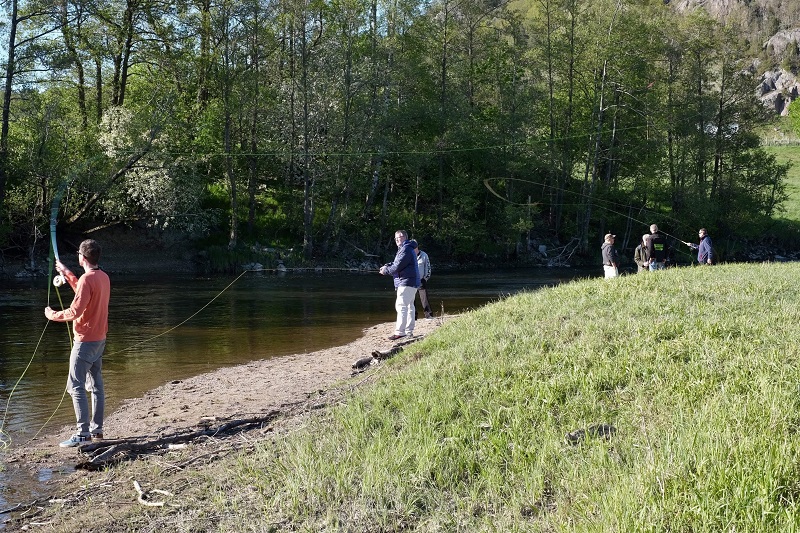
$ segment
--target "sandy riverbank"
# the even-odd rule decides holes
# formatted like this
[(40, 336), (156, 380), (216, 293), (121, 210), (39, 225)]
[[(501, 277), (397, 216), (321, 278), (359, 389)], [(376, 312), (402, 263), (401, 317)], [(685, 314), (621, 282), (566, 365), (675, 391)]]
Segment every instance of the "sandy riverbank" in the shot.
[[(277, 410), (290, 417), (297, 411), (297, 407), (312, 396), (343, 382), (353, 375), (353, 362), (378, 350), (389, 350), (395, 343), (386, 338), (393, 333), (393, 323), (383, 323), (365, 329), (362, 337), (348, 344), (317, 351), (257, 361), (241, 365), (223, 368), (187, 379), (170, 382), (148, 392), (142, 397), (124, 401), (121, 407), (106, 417), (105, 439), (121, 439), (135, 437), (159, 438), (198, 427), (203, 420), (223, 421), (256, 417)], [(69, 437), (75, 429), (69, 425), (57, 433), (38, 438), (23, 447), (11, 450), (6, 459), (15, 468), (29, 469), (33, 475), (42, 470), (65, 470), (86, 459), (75, 449), (58, 448), (58, 442)], [(67, 475), (55, 477), (46, 483), (43, 492), (55, 495), (81, 485), (82, 480), (89, 481), (100, 473), (78, 470)], [(430, 334), (443, 323), (443, 319), (417, 321), (415, 336), (420, 337)]]

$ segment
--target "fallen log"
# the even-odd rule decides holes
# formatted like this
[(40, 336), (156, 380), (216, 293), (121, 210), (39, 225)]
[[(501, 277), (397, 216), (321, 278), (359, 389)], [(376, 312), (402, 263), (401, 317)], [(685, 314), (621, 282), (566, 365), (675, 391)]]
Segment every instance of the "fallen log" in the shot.
[(353, 363), (352, 368), (359, 371), (364, 369), (370, 365), (373, 362), (374, 358), (371, 354), (370, 356), (363, 357), (357, 360)]
[(353, 362), (352, 367), (353, 371), (352, 375), (354, 375), (365, 371), (369, 366), (393, 356), (402, 351), (404, 347), (423, 338), (421, 335), (417, 337), (412, 337), (406, 341), (395, 343), (389, 350), (373, 350), (371, 355), (360, 358)]
[(371, 355), (376, 359), (380, 360), (387, 359), (395, 355), (403, 350), (407, 346), (422, 339), (422, 335), (417, 337), (412, 337), (409, 339), (402, 342), (395, 343), (389, 350), (374, 350)]

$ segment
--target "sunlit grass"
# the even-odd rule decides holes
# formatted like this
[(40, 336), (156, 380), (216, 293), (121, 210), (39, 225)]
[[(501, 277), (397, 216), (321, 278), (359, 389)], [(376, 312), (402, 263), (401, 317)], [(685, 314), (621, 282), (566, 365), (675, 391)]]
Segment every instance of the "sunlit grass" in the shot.
[[(375, 387), (356, 396), (303, 434), (269, 445), (231, 465), (217, 488), (226, 494), (225, 505), (256, 509), (264, 529), (368, 531), (659, 531), (787, 531), (800, 527), (800, 370), (797, 365), (800, 342), (800, 268), (796, 265), (729, 265), (711, 268), (687, 268), (610, 280), (589, 280), (519, 295), (471, 313), (441, 328), (436, 334), (395, 360)], [(566, 433), (601, 423), (613, 425), (617, 433), (609, 439), (590, 438), (576, 447), (565, 442)], [(220, 527), (241, 527), (241, 519), (227, 513)]]
[(786, 181), (788, 198), (787, 202), (784, 204), (785, 212), (781, 213), (781, 217), (794, 221), (800, 221), (800, 144), (796, 145), (769, 146), (765, 147), (768, 153), (774, 154), (780, 163), (792, 162), (792, 166), (789, 170)]

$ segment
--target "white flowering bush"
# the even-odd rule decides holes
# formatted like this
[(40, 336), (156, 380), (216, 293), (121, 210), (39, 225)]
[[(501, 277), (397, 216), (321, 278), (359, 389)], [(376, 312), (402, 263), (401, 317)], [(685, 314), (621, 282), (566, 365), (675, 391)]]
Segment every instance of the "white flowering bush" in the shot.
[(129, 110), (122, 107), (110, 107), (104, 112), (101, 122), (99, 130), (98, 142), (108, 157), (113, 158), (120, 158), (126, 156), (131, 152), (134, 140), (131, 130), (131, 125), (133, 118), (133, 113)]

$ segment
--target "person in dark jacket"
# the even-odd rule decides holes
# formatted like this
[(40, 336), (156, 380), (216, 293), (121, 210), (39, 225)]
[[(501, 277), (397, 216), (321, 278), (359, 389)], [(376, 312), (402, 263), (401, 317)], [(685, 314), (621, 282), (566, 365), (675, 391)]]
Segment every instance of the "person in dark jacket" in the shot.
[(659, 230), (657, 224), (652, 224), (650, 227), (651, 234), (648, 243), (649, 270), (654, 271), (664, 269), (666, 266), (667, 255), (668, 251), (666, 238), (664, 236)]
[(614, 278), (618, 276), (618, 272), (619, 260), (617, 252), (614, 247), (615, 235), (609, 233), (605, 235), (603, 244), (601, 248), (603, 265), (604, 268), (605, 278)]
[(646, 234), (642, 236), (642, 241), (636, 248), (634, 254), (634, 261), (638, 267), (638, 273), (644, 272), (648, 271), (649, 265), (649, 255), (647, 246), (650, 234)]
[(705, 228), (701, 228), (698, 233), (699, 234), (700, 244), (687, 243), (692, 250), (698, 250), (698, 255), (697, 259), (700, 265), (713, 265), (716, 261), (716, 259), (710, 236)]
[(395, 242), (398, 246), (398, 250), (393, 262), (380, 267), (380, 274), (393, 276), (395, 289), (397, 293), (395, 307), (397, 311), (397, 320), (394, 333), (388, 340), (396, 340), (408, 336), (413, 336), (415, 324), (415, 309), (414, 304), (417, 291), (420, 285), (420, 277), (418, 269), (416, 254), (414, 250), (415, 242), (408, 240), (407, 232), (403, 230), (396, 230), (395, 235)]

